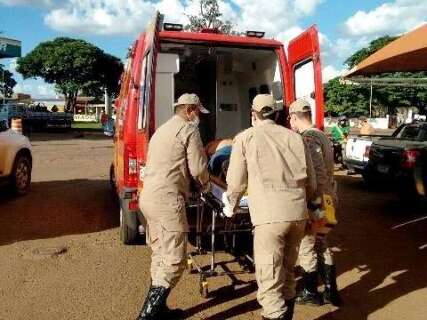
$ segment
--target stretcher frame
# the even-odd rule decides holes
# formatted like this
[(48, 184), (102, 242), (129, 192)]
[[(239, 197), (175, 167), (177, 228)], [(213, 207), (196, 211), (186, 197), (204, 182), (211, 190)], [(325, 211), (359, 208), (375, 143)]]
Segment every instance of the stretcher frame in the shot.
[[(209, 296), (208, 279), (212, 277), (227, 276), (231, 279), (233, 284), (242, 284), (235, 276), (239, 274), (249, 273), (253, 272), (254, 266), (254, 259), (248, 254), (234, 256), (236, 245), (236, 234), (245, 232), (252, 234), (253, 229), (249, 219), (249, 223), (237, 225), (234, 219), (227, 218), (223, 213), (223, 205), (221, 199), (216, 198), (214, 194), (209, 192), (205, 194), (197, 194), (197, 199), (195, 207), (197, 208), (196, 225), (196, 249), (188, 254), (187, 266), (191, 273), (197, 273), (199, 276), (199, 291), (202, 297), (206, 298)], [(226, 265), (226, 263), (218, 263), (216, 260), (216, 249), (215, 242), (218, 235), (224, 235), (224, 241), (225, 251), (233, 255), (242, 268), (240, 271), (231, 271)], [(203, 266), (197, 262), (196, 256), (210, 255), (210, 264)], [(206, 252), (203, 248), (202, 243), (202, 237), (208, 235), (210, 238), (210, 251)], [(210, 212), (210, 217), (211, 227), (209, 231), (203, 230), (203, 221)], [(234, 217), (241, 215), (249, 215), (249, 211), (248, 207), (239, 207)], [(223, 230), (218, 230), (217, 219), (223, 219), (224, 225)], [(227, 235), (231, 235), (231, 243), (229, 243)], [(223, 188), (223, 185), (216, 186)], [(217, 270), (221, 267), (222, 271)]]

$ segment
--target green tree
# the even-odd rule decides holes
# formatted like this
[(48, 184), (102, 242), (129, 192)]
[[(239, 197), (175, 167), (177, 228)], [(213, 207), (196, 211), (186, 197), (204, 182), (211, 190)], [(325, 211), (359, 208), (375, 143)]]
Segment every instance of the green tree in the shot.
[[(104, 93), (104, 89), (107, 89), (108, 94), (111, 96), (115, 96), (119, 91), (119, 80), (121, 75), (123, 71), (123, 65), (121, 61), (115, 57), (109, 54), (105, 53), (99, 57), (95, 66), (95, 74), (99, 75), (98, 79), (87, 82), (85, 86), (82, 89), (83, 94), (94, 97), (98, 100), (103, 100)], [(108, 67), (108, 72), (106, 72), (106, 67)]]
[(369, 91), (367, 87), (351, 85), (341, 83), (339, 78), (334, 78), (327, 83), (324, 87), (326, 106), (326, 111), (336, 115), (340, 115), (345, 114), (351, 116), (368, 115), (369, 105)]
[(14, 87), (17, 83), (13, 77), (13, 74), (9, 71), (4, 69), (4, 66), (0, 64), (0, 89), (3, 96), (7, 97), (11, 97), (13, 93), (13, 89)]
[(365, 59), (377, 51), (398, 38), (397, 36), (390, 36), (386, 35), (386, 36), (381, 37), (374, 40), (370, 42), (368, 46), (357, 51), (355, 53), (345, 60), (344, 64), (348, 66), (349, 70), (355, 66), (363, 60)]
[(18, 64), (17, 71), (21, 73), (24, 78), (32, 78), (39, 77), (43, 78), (46, 82), (55, 84), (56, 90), (64, 95), (66, 100), (66, 110), (70, 111), (74, 109), (77, 97), (80, 92), (96, 93), (106, 88), (111, 96), (117, 93), (118, 83), (123, 66), (119, 59), (105, 53), (97, 47), (83, 40), (61, 37), (53, 40), (41, 43), (24, 57), (18, 59)]
[[(329, 81), (325, 86), (325, 94), (326, 110), (335, 114), (359, 115), (363, 114), (367, 115), (369, 111), (370, 89), (370, 85), (349, 85), (341, 84), (338, 78)], [(397, 107), (413, 106), (418, 108), (421, 113), (426, 113), (427, 97), (427, 91), (425, 88), (407, 87), (383, 86), (374, 86), (373, 89), (372, 103), (374, 107), (380, 107), (387, 110), (387, 113), (391, 114), (395, 113)], [(377, 51), (397, 38), (394, 36), (384, 36), (370, 42), (368, 46), (357, 51), (343, 62), (350, 68), (352, 68)], [(418, 78), (427, 76), (426, 72), (405, 73), (401, 72), (397, 73), (386, 73), (375, 76), (372, 78)]]
[(190, 22), (185, 28), (194, 32), (198, 32), (204, 29), (216, 29), (220, 32), (225, 34), (229, 34), (236, 33), (233, 30), (233, 24), (229, 21), (221, 21), (222, 14), (219, 9), (218, 0), (196, 0), (199, 1), (200, 8), (199, 15), (187, 15)]

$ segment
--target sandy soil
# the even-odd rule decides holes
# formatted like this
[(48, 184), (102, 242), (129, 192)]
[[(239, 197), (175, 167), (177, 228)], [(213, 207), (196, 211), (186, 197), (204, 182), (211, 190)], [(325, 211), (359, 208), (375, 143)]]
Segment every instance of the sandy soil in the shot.
[[(31, 193), (22, 198), (12, 198), (0, 190), (0, 319), (134, 319), (144, 298), (149, 282), (150, 250), (144, 245), (124, 246), (119, 243), (118, 227), (119, 221), (117, 206), (109, 189), (108, 172), (113, 150), (111, 141), (94, 134), (76, 138), (73, 134), (54, 134), (49, 137), (38, 135), (32, 137), (34, 148), (33, 183)], [(339, 285), (345, 304), (339, 310), (328, 305), (319, 308), (297, 306), (295, 320), (340, 320), (421, 320), (427, 318), (427, 231), (426, 208), (416, 207), (402, 203), (392, 192), (365, 188), (359, 176), (338, 176), (340, 187), (340, 222), (331, 237), (338, 267)], [(209, 284), (212, 295), (210, 299), (202, 299), (198, 292), (198, 276), (186, 273), (169, 299), (169, 305), (185, 309), (189, 319), (259, 319), (259, 307), (256, 301), (256, 287), (253, 274), (238, 276), (242, 283), (233, 287), (229, 278), (223, 277), (211, 280)], [(231, 260), (231, 256), (220, 255), (223, 261)], [(230, 263), (229, 268), (237, 267)]]

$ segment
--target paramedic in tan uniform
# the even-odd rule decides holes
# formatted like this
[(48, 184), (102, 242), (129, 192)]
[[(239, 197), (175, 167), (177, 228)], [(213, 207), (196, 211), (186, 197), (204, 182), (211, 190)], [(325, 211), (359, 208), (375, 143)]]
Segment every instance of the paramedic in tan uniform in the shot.
[(139, 206), (147, 221), (148, 229), (148, 242), (152, 250), (151, 265), (151, 286), (139, 316), (137, 320), (160, 319), (175, 319), (181, 316), (182, 310), (169, 310), (166, 305), (166, 300), (170, 291), (178, 281), (185, 267), (188, 225), (185, 207), (185, 203), (188, 197), (191, 177), (195, 180), (202, 190), (206, 191), (209, 187), (209, 175), (207, 169), (207, 161), (198, 129), (199, 113), (210, 113), (201, 104), (197, 94), (183, 94), (174, 105), (175, 115), (168, 121), (156, 130), (149, 143), (147, 162), (144, 177), (144, 185), (139, 200)]
[[(324, 302), (338, 306), (341, 301), (337, 288), (336, 279), (336, 273), (332, 253), (327, 244), (326, 236), (313, 234), (309, 222), (306, 236), (302, 239), (299, 255), (299, 261), (303, 271), (303, 277), (304, 289), (298, 295), (296, 302), (300, 304), (309, 304), (320, 305)], [(326, 134), (313, 126), (311, 110), (309, 102), (303, 99), (300, 99), (291, 104), (289, 111), (291, 127), (301, 134), (310, 153), (316, 174), (317, 187), (313, 198), (307, 200), (312, 202), (318, 199), (322, 199), (324, 193), (331, 196), (334, 200), (335, 206), (337, 204), (336, 183), (334, 179), (334, 160), (332, 144)], [(325, 290), (322, 298), (317, 289), (319, 272), (325, 286)]]
[(252, 107), (252, 128), (246, 130), (235, 137), (227, 177), (228, 190), (222, 198), (225, 205), (224, 212), (226, 216), (231, 217), (235, 211), (243, 194), (248, 190), (248, 198), (251, 220), (254, 227), (254, 256), (258, 288), (257, 299), (263, 309), (262, 313), (263, 319), (292, 319), (295, 294), (294, 268), (298, 254), (301, 239), (304, 235), (306, 221), (308, 217), (306, 203), (306, 187), (311, 193), (315, 187), (315, 177), (311, 161), (300, 135), (282, 126), (275, 123), (276, 115), (275, 102), (272, 96), (267, 94), (262, 94), (255, 97)]

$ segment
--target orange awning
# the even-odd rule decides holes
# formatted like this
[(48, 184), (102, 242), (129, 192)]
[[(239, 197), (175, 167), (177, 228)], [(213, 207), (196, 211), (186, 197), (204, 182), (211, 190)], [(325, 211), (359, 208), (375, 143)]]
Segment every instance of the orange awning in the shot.
[(376, 52), (361, 62), (347, 73), (344, 77), (375, 74), (387, 72), (404, 72), (427, 71), (427, 24), (422, 26), (402, 36)]

